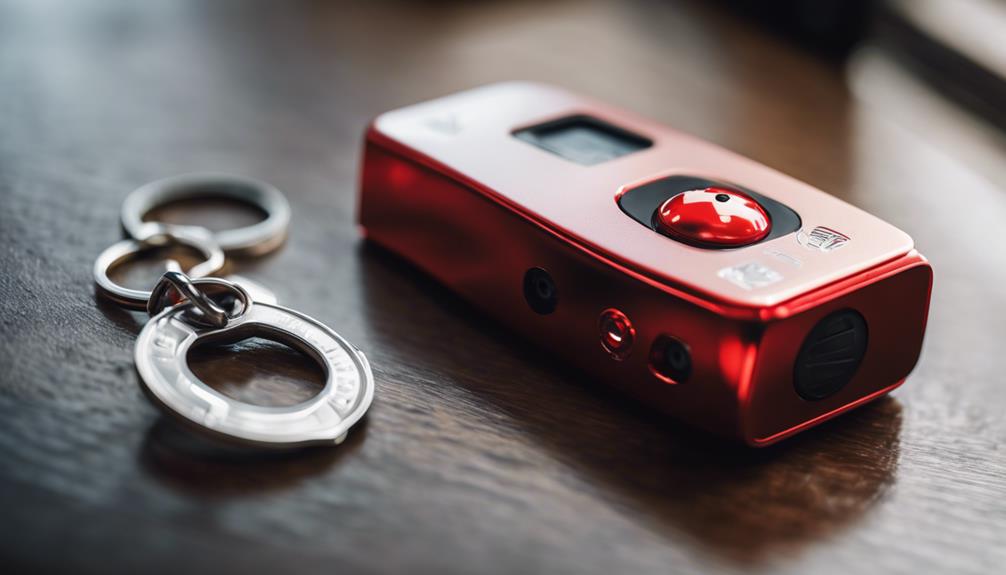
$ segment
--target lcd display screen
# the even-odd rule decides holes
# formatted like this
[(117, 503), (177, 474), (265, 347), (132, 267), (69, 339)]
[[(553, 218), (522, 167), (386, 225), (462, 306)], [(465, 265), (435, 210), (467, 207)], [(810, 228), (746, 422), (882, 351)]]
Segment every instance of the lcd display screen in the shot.
[(620, 157), (652, 146), (652, 142), (648, 139), (588, 116), (578, 115), (515, 131), (514, 136), (568, 160), (583, 165), (594, 165)]

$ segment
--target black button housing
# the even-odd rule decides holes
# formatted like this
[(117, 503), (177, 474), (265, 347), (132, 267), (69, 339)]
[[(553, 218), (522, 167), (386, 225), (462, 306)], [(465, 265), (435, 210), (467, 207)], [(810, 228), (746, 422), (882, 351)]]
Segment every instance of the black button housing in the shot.
[[(770, 233), (756, 243), (763, 242), (795, 232), (801, 228), (801, 218), (796, 212), (784, 204), (745, 187), (703, 178), (681, 175), (675, 175), (659, 179), (628, 190), (618, 198), (618, 204), (622, 211), (634, 220), (658, 233), (662, 233), (659, 228), (657, 220), (657, 213), (660, 206), (670, 198), (686, 191), (710, 188), (723, 188), (739, 192), (752, 198), (768, 213), (771, 223)], [(702, 249), (737, 249), (731, 247), (702, 245)]]

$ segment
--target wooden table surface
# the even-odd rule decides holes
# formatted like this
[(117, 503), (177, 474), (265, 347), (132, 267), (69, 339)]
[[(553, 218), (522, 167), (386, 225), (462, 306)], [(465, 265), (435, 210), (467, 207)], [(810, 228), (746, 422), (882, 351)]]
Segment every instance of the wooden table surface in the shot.
[[(375, 3), (77, 2), (28, 1), (0, 4), (0, 503), (0, 565), (91, 572), (730, 573), (993, 572), (1006, 561), (1006, 388), (1000, 363), (1006, 350), (1005, 147), (1003, 137), (914, 82), (880, 52), (860, 54), (850, 66), (822, 61), (729, 15), (692, 3)], [(388, 109), (501, 79), (546, 80), (637, 111), (782, 170), (878, 215), (911, 233), (936, 270), (925, 352), (907, 384), (891, 396), (768, 450), (748, 450), (692, 433), (552, 362), (395, 258), (361, 242), (353, 221), (362, 130), (371, 117)], [(231, 268), (272, 288), (283, 303), (323, 320), (367, 352), (374, 367), (378, 395), (368, 418), (340, 448), (265, 456), (216, 445), (177, 428), (144, 397), (132, 364), (132, 348), (144, 316), (95, 299), (90, 273), (94, 256), (121, 236), (116, 215), (124, 195), (148, 180), (200, 169), (262, 177), (287, 192), (294, 220), (286, 247), (261, 261), (238, 261)], [(196, 373), (236, 397), (265, 404), (294, 403), (317, 390), (319, 372), (288, 348), (260, 341), (196, 353)], [(196, 217), (220, 227), (250, 216), (221, 208), (193, 216), (191, 205), (165, 217)], [(123, 273), (132, 282), (151, 282), (161, 264), (154, 262)]]

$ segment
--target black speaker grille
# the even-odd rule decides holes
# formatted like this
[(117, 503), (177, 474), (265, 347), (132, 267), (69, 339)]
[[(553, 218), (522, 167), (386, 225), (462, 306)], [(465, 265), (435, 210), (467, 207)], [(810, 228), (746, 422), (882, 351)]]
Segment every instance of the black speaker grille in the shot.
[(794, 383), (796, 391), (803, 399), (814, 401), (823, 399), (836, 393), (848, 384), (856, 372), (864, 357), (867, 347), (868, 331), (866, 321), (860, 313), (854, 310), (848, 309), (830, 314), (817, 323), (805, 339), (796, 361), (794, 373)]

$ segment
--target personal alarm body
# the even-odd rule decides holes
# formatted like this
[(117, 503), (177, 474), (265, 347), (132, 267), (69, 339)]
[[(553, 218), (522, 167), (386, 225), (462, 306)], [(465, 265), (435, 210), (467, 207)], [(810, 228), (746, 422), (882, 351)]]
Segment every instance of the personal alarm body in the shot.
[(494, 318), (578, 368), (690, 424), (755, 445), (767, 445), (883, 395), (900, 385), (918, 361), (928, 312), (933, 270), (904, 231), (791, 177), (686, 134), (560, 89), (539, 84), (507, 83), (487, 86), (389, 112), (375, 119), (366, 134), (358, 220), (368, 239), (406, 258)]

